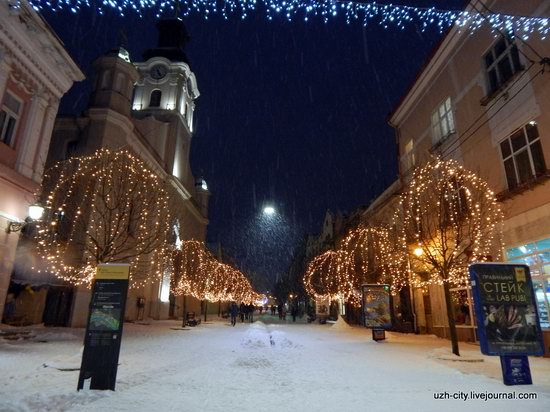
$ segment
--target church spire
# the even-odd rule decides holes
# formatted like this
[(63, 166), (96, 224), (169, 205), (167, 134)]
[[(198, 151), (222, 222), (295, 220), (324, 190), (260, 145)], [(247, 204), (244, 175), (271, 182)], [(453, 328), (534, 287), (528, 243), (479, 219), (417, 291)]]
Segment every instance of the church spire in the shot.
[[(182, 62), (189, 63), (189, 62), (184, 50), (187, 43), (189, 42), (190, 38), (183, 21), (179, 18), (160, 19), (156, 25), (158, 32), (158, 40), (157, 47), (146, 51), (143, 56), (145, 60), (147, 60), (153, 57), (164, 57), (173, 62)], [(180, 6), (176, 5), (178, 11)]]

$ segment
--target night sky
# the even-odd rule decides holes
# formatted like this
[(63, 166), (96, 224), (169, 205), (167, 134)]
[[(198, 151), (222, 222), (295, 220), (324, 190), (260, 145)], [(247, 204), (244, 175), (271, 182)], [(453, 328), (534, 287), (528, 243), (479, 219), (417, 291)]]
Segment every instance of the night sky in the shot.
[[(286, 271), (293, 249), (304, 234), (319, 232), (326, 210), (349, 212), (374, 200), (397, 176), (395, 135), (385, 120), (412, 82), (441, 35), (434, 27), (422, 33), (419, 25), (411, 24), (404, 30), (393, 27), (386, 29), (374, 23), (365, 28), (358, 22), (347, 25), (343, 18), (324, 23), (319, 19), (287, 21), (282, 19), (269, 22), (262, 11), (250, 14), (244, 21), (236, 14), (226, 21), (219, 15), (206, 20), (196, 13), (184, 19), (192, 40), (186, 51), (201, 94), (196, 103), (196, 128), (192, 145), (192, 168), (196, 177), (204, 176), (212, 193), (207, 240), (214, 243), (219, 240), (241, 269), (259, 279), (270, 279)], [(127, 47), (133, 61), (141, 61), (141, 53), (157, 44), (154, 13), (145, 14), (143, 18), (130, 14), (123, 18), (109, 12), (101, 16), (91, 9), (83, 9), (79, 14), (42, 12), (87, 76), (91, 76), (91, 61), (119, 44), (119, 33), (122, 28), (128, 39)], [(62, 102), (60, 113), (79, 113), (87, 106), (90, 85), (86, 82), (70, 90)], [(428, 1), (403, 0), (396, 3), (456, 9), (463, 8), (464, 0)], [(273, 218), (261, 217), (261, 211), (266, 202), (272, 203), (279, 213)]]

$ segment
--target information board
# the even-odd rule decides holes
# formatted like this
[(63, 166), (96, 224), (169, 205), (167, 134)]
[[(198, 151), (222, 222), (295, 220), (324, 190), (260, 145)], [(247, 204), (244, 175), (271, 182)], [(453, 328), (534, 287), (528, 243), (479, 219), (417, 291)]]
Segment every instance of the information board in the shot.
[(364, 326), (371, 328), (390, 328), (392, 325), (391, 316), (390, 289), (389, 285), (371, 284), (362, 285), (362, 306), (364, 322)]
[(128, 287), (129, 269), (129, 264), (102, 264), (97, 267), (96, 276), (93, 283), (92, 292), (84, 344), (84, 349), (77, 390), (85, 389), (114, 390), (118, 365), (125, 307)]
[(544, 351), (541, 329), (536, 308), (536, 301), (528, 265), (493, 263), (480, 263), (471, 265), (469, 269), (475, 307), (481, 350), (483, 354), (500, 356), (507, 355), (542, 355)]

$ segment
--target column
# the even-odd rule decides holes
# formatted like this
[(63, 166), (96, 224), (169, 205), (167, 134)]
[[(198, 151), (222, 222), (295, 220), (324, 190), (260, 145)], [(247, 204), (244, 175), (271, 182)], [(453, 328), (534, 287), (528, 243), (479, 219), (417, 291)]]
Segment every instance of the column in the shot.
[(16, 171), (29, 178), (33, 178), (33, 165), (40, 138), (48, 103), (45, 97), (41, 94), (37, 94), (32, 97), (30, 105), (25, 117), (21, 119), (20, 127), (25, 126), (22, 137), (22, 143), (18, 150), (18, 156), (16, 164)]
[(59, 104), (59, 100), (56, 99), (54, 103), (48, 107), (43, 124), (42, 132), (36, 152), (33, 164), (33, 174), (32, 179), (39, 184), (42, 180), (45, 162), (46, 162), (52, 136), (52, 133), (54, 126)]

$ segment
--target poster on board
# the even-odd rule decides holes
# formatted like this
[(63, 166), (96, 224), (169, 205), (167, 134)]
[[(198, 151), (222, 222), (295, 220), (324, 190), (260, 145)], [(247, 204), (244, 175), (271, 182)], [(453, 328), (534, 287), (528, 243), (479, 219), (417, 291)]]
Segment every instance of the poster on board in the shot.
[(471, 265), (469, 269), (475, 307), (481, 351), (485, 355), (503, 356), (508, 355), (522, 355), (527, 356), (540, 355), (544, 354), (544, 348), (538, 315), (536, 307), (536, 300), (528, 266), (517, 264), (493, 263), (481, 263)]
[(364, 326), (370, 328), (391, 328), (392, 324), (391, 317), (390, 290), (389, 285), (371, 284), (362, 285), (362, 305), (364, 322)]
[(317, 318), (328, 317), (330, 313), (330, 298), (328, 297), (316, 297), (315, 303), (316, 305), (316, 314)]

